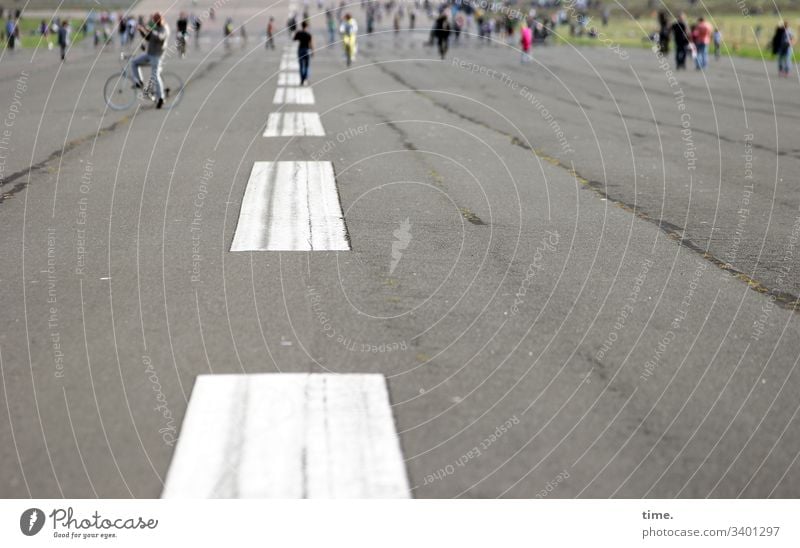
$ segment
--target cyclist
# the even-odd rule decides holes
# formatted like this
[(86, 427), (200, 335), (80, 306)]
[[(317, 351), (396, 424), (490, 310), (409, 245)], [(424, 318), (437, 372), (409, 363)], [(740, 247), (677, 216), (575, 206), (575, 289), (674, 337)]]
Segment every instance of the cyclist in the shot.
[(189, 22), (186, 12), (181, 12), (177, 21), (176, 27), (177, 31), (177, 45), (181, 58), (185, 57), (188, 32), (188, 26)]
[(356, 21), (350, 13), (346, 13), (339, 29), (344, 45), (348, 66), (355, 60), (357, 48), (357, 38), (358, 26)]
[(162, 56), (169, 37), (169, 27), (159, 12), (155, 12), (152, 17), (152, 24), (150, 28), (140, 25), (136, 27), (147, 43), (146, 51), (132, 60), (130, 75), (135, 87), (140, 88), (144, 87), (141, 74), (141, 65), (150, 65), (151, 71), (151, 77), (155, 83), (155, 92), (157, 99), (156, 108), (162, 108), (164, 101), (164, 88), (161, 76), (162, 64)]

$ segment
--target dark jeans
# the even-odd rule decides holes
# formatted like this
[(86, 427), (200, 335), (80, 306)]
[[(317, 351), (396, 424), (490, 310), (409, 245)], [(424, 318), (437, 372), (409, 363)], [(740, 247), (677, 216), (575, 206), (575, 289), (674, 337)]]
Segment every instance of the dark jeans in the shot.
[(676, 68), (680, 69), (681, 68), (685, 68), (686, 59), (687, 55), (687, 46), (676, 45)]
[(307, 80), (309, 75), (310, 53), (310, 49), (306, 48), (298, 48), (298, 55), (300, 78), (302, 84)]
[(441, 58), (444, 59), (448, 49), (449, 42), (448, 38), (439, 36), (437, 39), (438, 43), (438, 48)]

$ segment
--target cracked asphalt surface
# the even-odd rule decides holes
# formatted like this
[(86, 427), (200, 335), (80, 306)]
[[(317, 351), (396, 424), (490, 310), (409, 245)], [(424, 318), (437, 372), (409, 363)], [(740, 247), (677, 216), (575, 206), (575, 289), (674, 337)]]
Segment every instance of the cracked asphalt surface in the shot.
[[(320, 113), (326, 137), (262, 138), (272, 102), (285, 35), (278, 36), (276, 52), (265, 51), (260, 30), (267, 13), (245, 2), (232, 15), (248, 21), (249, 42), (218, 43), (220, 16), (197, 49), (167, 65), (189, 82), (182, 104), (167, 113), (146, 106), (125, 112), (108, 111), (102, 102), (101, 85), (119, 66), (116, 49), (100, 53), (78, 45), (63, 65), (46, 52), (19, 52), (0, 61), (1, 116), (10, 123), (0, 202), (0, 362), (3, 383), (0, 428), (0, 495), (7, 497), (159, 497), (195, 376), (207, 373), (306, 372), (365, 372), (386, 374), (413, 497), (535, 497), (563, 472), (568, 473), (549, 497), (793, 497), (800, 496), (799, 371), (797, 243), (800, 232), (799, 150), (795, 81), (777, 79), (773, 65), (742, 59), (720, 59), (705, 73), (671, 73), (653, 52), (553, 46), (534, 48), (532, 63), (521, 65), (516, 50), (463, 37), (442, 62), (427, 45), (428, 22), (420, 16), (418, 30), (360, 36), (357, 63), (347, 69), (338, 44), (327, 45), (323, 15), (311, 10), (317, 50), (310, 69), (316, 103), (301, 109)], [(331, 160), (352, 250), (347, 252), (229, 252), (250, 168), (256, 160)], [(407, 218), (411, 238), (391, 273), (393, 234)], [(283, 22), (286, 4), (272, 11)]]

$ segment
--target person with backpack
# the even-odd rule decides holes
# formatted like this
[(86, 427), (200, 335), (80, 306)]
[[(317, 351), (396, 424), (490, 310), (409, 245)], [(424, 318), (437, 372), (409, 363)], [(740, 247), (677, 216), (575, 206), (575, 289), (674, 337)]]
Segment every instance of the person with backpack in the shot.
[(778, 59), (779, 77), (788, 77), (790, 68), (790, 63), (792, 56), (792, 47), (795, 41), (794, 35), (791, 31), (788, 22), (784, 22), (783, 25), (777, 27), (775, 34), (772, 41), (772, 50)]

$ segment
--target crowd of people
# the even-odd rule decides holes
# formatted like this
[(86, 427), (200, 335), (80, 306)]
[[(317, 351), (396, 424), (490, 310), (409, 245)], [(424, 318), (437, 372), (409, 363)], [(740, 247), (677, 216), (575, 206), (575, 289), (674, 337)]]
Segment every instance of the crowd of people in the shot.
[[(687, 59), (692, 58), (696, 70), (705, 70), (708, 66), (709, 55), (713, 46), (713, 54), (716, 59), (720, 59), (723, 42), (720, 30), (711, 25), (702, 15), (693, 23), (689, 23), (686, 13), (680, 13), (674, 21), (670, 23), (666, 12), (660, 12), (658, 18), (660, 29), (657, 38), (659, 48), (662, 54), (668, 54), (674, 42), (676, 69), (686, 69)], [(796, 39), (788, 22), (784, 22), (775, 29), (770, 46), (771, 53), (778, 59), (779, 76), (788, 77), (793, 56), (793, 49)], [(761, 28), (754, 28), (756, 38), (760, 35)]]
[[(487, 45), (502, 43), (512, 44), (521, 51), (520, 62), (530, 62), (532, 46), (546, 43), (552, 35), (598, 37), (598, 31), (587, 9), (599, 13), (603, 26), (608, 25), (609, 11), (600, 0), (578, 0), (568, 3), (551, 0), (510, 3), (469, 0), (447, 0), (442, 3), (430, 0), (416, 0), (412, 3), (401, 0), (362, 0), (360, 7), (364, 33), (369, 34), (390, 21), (395, 33), (416, 30), (424, 17), (430, 22), (430, 33), (426, 42), (444, 59), (451, 45), (458, 45), (461, 40), (472, 37)], [(74, 34), (92, 38), (95, 47), (118, 44), (122, 47), (131, 47), (137, 40), (137, 29), (153, 24), (142, 16), (104, 11), (91, 11), (74, 29), (68, 20), (42, 20), (37, 32), (51, 50), (57, 44), (63, 61)], [(683, 12), (672, 21), (664, 10), (657, 15), (660, 30), (652, 37), (664, 55), (674, 46), (676, 69), (685, 69), (689, 59), (698, 71), (708, 69), (710, 55), (720, 58), (723, 47), (722, 33), (701, 16), (691, 24)], [(323, 13), (328, 43), (343, 40), (348, 64), (355, 57), (357, 29), (356, 17), (345, 10), (353, 4), (342, 0), (336, 5), (317, 0), (319, 12)], [(275, 36), (284, 31), (289, 38), (301, 42), (301, 49), (313, 51), (304, 35), (296, 36), (306, 22), (306, 32), (310, 34), (309, 0), (305, 0), (302, 14), (292, 13), (284, 26), (278, 24), (273, 16), (268, 17), (264, 36), (266, 49), (275, 49)], [(181, 12), (176, 21), (176, 44), (181, 55), (185, 54), (188, 37), (192, 35), (197, 47), (205, 19), (215, 20), (214, 8), (210, 8), (202, 18), (193, 13)], [(779, 76), (788, 76), (792, 62), (795, 37), (789, 23), (779, 25), (772, 38), (771, 50), (778, 60)], [(12, 50), (19, 46), (21, 35), (20, 12), (0, 9), (0, 20), (5, 15), (1, 39), (8, 49)], [(243, 42), (247, 39), (245, 24), (236, 26), (232, 18), (227, 16), (221, 29), (226, 47), (238, 35)], [(304, 56), (303, 67), (309, 67)], [(754, 31), (760, 35), (760, 27)]]
[(713, 42), (715, 58), (719, 58), (722, 39), (721, 32), (702, 17), (699, 17), (695, 23), (690, 25), (687, 21), (687, 15), (682, 12), (670, 26), (662, 14), (658, 17), (661, 24), (661, 31), (659, 35), (661, 53), (669, 53), (671, 38), (675, 43), (676, 69), (686, 69), (686, 59), (691, 56), (697, 70), (705, 70), (708, 66), (708, 58), (710, 46)]

